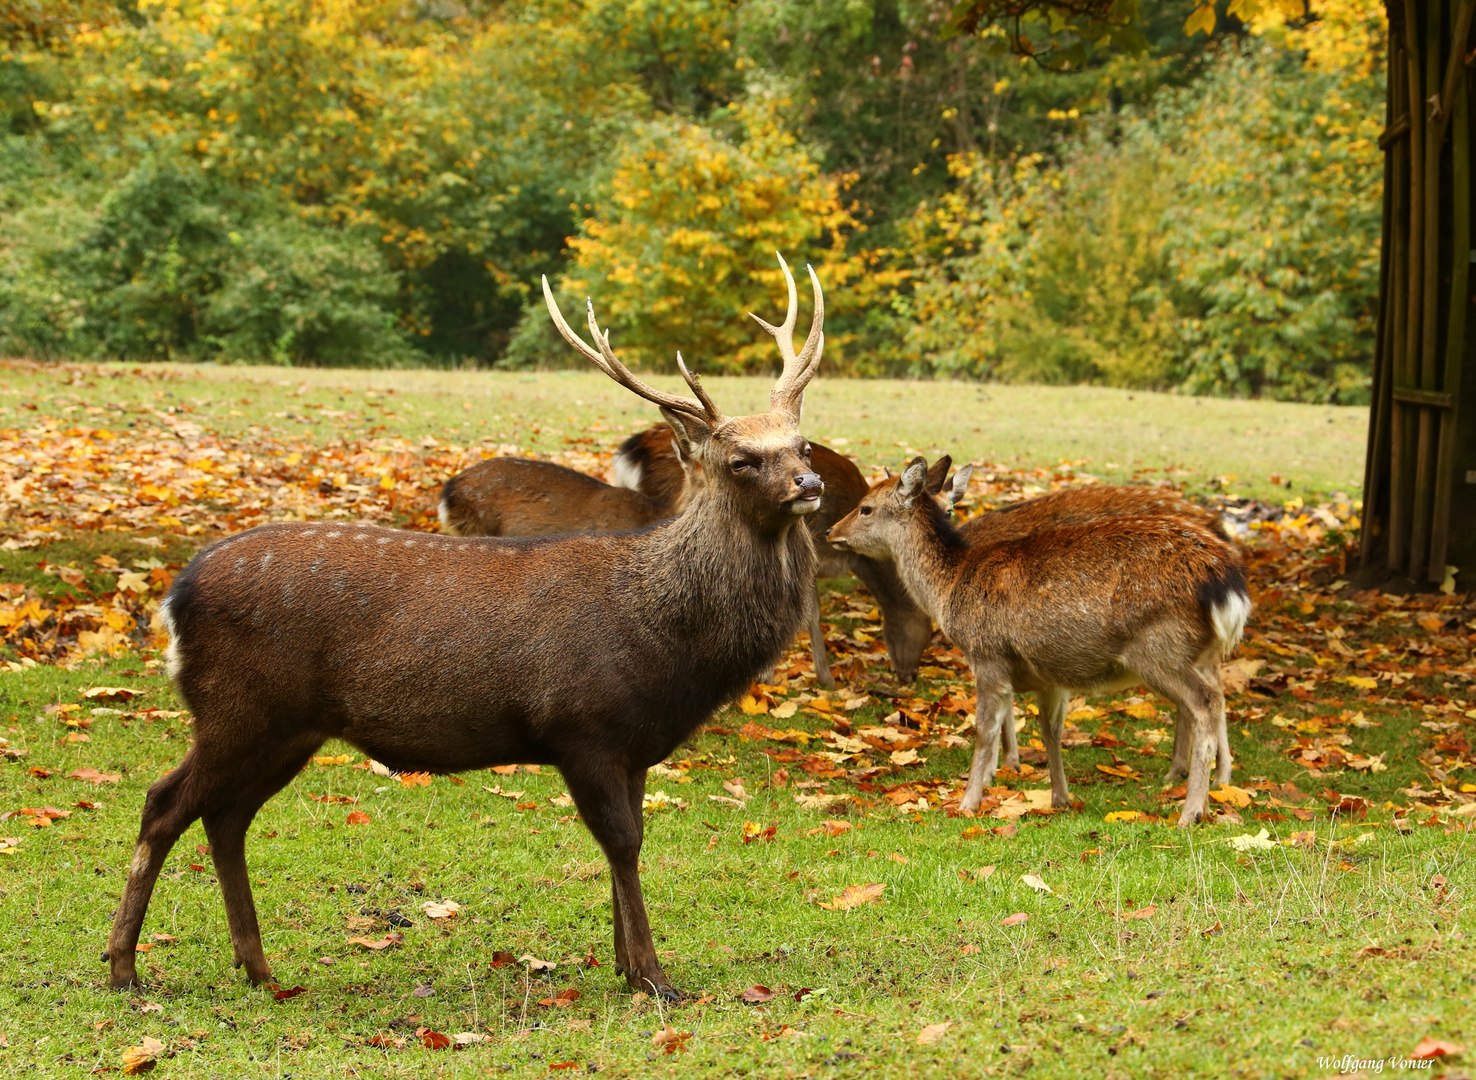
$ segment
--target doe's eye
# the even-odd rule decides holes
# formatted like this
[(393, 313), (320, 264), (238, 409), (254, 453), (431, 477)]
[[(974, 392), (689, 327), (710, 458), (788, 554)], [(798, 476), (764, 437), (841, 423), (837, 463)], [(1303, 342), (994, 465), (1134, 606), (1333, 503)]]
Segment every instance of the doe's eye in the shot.
[(863, 504), (859, 508), (860, 515), (865, 516), (871, 515), (873, 512), (873, 507), (868, 505)]

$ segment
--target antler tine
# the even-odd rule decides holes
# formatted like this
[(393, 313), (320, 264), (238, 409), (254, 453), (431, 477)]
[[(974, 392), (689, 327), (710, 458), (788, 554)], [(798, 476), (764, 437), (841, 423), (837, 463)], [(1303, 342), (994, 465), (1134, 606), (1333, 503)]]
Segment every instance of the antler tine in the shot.
[(795, 283), (789, 268), (781, 253), (775, 252), (787, 285), (788, 297), (788, 305), (785, 319), (781, 327), (775, 327), (753, 313), (749, 313), (763, 328), (775, 338), (786, 365), (794, 359), (792, 337), (797, 317), (797, 292)]
[[(558, 331), (565, 340), (616, 382), (656, 405), (715, 424), (722, 420), (722, 415), (706, 394), (694, 385), (699, 401), (659, 391), (635, 377), (615, 355), (608, 342), (608, 331), (603, 332), (599, 329), (591, 300), (587, 301), (588, 324), (598, 349), (593, 349), (580, 338), (565, 321), (550, 288), (547, 277), (543, 275), (542, 284), (546, 305)], [(693, 378), (682, 368), (689, 385), (693, 385)]]
[(781, 254), (779, 261), (788, 285), (789, 309), (784, 324), (779, 327), (772, 326), (757, 316), (753, 316), (775, 339), (784, 360), (784, 368), (771, 393), (771, 408), (785, 409), (798, 416), (804, 389), (816, 371), (823, 351), (823, 327), (824, 309), (822, 289), (812, 266), (806, 266), (812, 283), (814, 310), (811, 327), (804, 346), (797, 356), (794, 351), (792, 335), (797, 313), (797, 298), (794, 280)]
[(688, 370), (679, 349), (676, 354), (676, 359), (679, 370), (685, 380), (703, 406), (715, 417), (721, 415), (702, 385), (699, 376)]

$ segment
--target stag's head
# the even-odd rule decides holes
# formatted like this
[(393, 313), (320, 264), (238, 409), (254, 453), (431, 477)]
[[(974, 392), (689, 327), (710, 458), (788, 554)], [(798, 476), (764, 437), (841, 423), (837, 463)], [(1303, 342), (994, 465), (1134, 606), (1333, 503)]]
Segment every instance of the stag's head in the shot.
[(678, 352), (677, 366), (695, 398), (661, 392), (634, 376), (615, 355), (609, 343), (609, 332), (599, 330), (591, 300), (588, 304), (588, 325), (596, 346), (592, 349), (564, 320), (545, 277), (542, 281), (546, 303), (555, 325), (564, 339), (615, 381), (658, 406), (672, 428), (678, 448), (690, 471), (702, 478), (702, 497), (719, 498), (735, 506), (746, 520), (778, 529), (819, 508), (824, 483), (810, 466), (810, 446), (799, 430), (804, 390), (817, 368), (823, 351), (823, 296), (814, 270), (808, 267), (814, 298), (813, 322), (802, 350), (796, 355), (792, 339), (797, 315), (797, 291), (791, 272), (781, 256), (779, 260), (788, 288), (788, 309), (785, 321), (778, 327), (752, 316), (775, 339), (785, 365), (771, 392), (770, 411), (752, 416), (724, 417)]

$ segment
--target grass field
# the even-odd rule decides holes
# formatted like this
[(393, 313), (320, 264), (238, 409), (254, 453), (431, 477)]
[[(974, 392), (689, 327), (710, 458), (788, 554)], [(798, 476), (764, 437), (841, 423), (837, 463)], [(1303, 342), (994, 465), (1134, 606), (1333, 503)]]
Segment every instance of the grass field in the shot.
[[(1067, 768), (1080, 811), (1031, 810), (1045, 782), (1037, 743), (975, 818), (956, 816), (972, 688), (958, 654), (938, 640), (915, 687), (897, 686), (876, 643), (876, 615), (853, 581), (826, 582), (825, 624), (843, 687), (821, 695), (799, 646), (772, 691), (718, 715), (652, 777), (643, 880), (663, 964), (688, 997), (675, 1006), (630, 993), (612, 973), (608, 870), (551, 769), (430, 778), (381, 776), (353, 749), (333, 744), (257, 817), (248, 853), (275, 988), (251, 989), (232, 967), (222, 905), (198, 824), (174, 848), (145, 923), (144, 991), (111, 993), (100, 959), (148, 785), (181, 758), (190, 719), (162, 674), (151, 615), (172, 574), (203, 542), (256, 519), (338, 515), (424, 523), (437, 472), (482, 440), (600, 460), (646, 413), (585, 375), (494, 376), (424, 373), (1, 368), (0, 707), (0, 1075), (76, 1076), (124, 1067), (139, 1046), (162, 1077), (762, 1076), (1323, 1077), (1347, 1073), (1331, 1059), (1380, 1059), (1384, 1075), (1465, 1076), (1476, 1034), (1470, 889), (1476, 615), (1462, 597), (1352, 597), (1337, 576), (1348, 507), (1293, 518), (1250, 537), (1258, 607), (1229, 698), (1235, 781), (1217, 793), (1217, 822), (1174, 830), (1173, 794), (1160, 791), (1173, 717), (1142, 693), (1076, 703)], [(1271, 493), (1270, 473), (1294, 480), (1293, 494), (1355, 489), (1362, 419), (1353, 411), (1156, 397), (1096, 391), (829, 382), (808, 398), (808, 430), (894, 465), (908, 446), (1004, 463), (986, 497), (1073, 481), (1058, 460), (1189, 471), (1190, 487), (1233, 472), (1237, 491)], [(714, 380), (713, 395), (733, 413), (760, 403), (760, 382)], [(846, 909), (834, 900), (861, 885), (883, 886), (878, 899)], [(836, 754), (842, 732), (869, 732), (867, 748)], [(524, 956), (558, 964), (536, 975)]]
[[(856, 457), (864, 466), (895, 466), (913, 450), (965, 460), (1036, 466), (1079, 461), (1080, 470), (1108, 481), (1161, 475), (1196, 489), (1226, 477), (1226, 490), (1251, 497), (1286, 497), (1286, 482), (1303, 498), (1339, 492), (1357, 499), (1361, 486), (1368, 411), (1364, 408), (1198, 398), (1091, 387), (1042, 387), (820, 378), (806, 394), (807, 433)], [(144, 408), (174, 408), (221, 432), (245, 432), (253, 425), (323, 435), (341, 426), (343, 412), (355, 416), (361, 431), (379, 426), (416, 439), (426, 433), (462, 442), (488, 438), (546, 454), (600, 423), (615, 437), (656, 421), (655, 410), (596, 372), (520, 373), (253, 368), (206, 365), (154, 365), (140, 378), (126, 365), (105, 365), (93, 371), (107, 380), (107, 394), (78, 394), (67, 368), (12, 369), (4, 380), (8, 399), (0, 401), (0, 426), (24, 422), (28, 403), (63, 418), (85, 419), (85, 408), (104, 409), (103, 417)], [(769, 379), (716, 377), (704, 381), (729, 413), (739, 415), (766, 407)], [(652, 376), (655, 386), (682, 391), (679, 379)]]

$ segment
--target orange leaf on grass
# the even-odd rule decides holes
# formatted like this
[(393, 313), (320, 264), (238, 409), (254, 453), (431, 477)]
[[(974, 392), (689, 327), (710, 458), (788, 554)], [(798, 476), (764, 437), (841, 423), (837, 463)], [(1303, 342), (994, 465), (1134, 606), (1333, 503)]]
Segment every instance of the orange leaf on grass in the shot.
[(452, 1040), (448, 1036), (425, 1027), (416, 1028), (416, 1035), (421, 1039), (424, 1046), (429, 1049), (438, 1050), (449, 1048), (452, 1044)]
[(1151, 904), (1144, 907), (1134, 910), (1119, 913), (1117, 918), (1124, 919), (1144, 919), (1152, 917), (1156, 912), (1156, 905)]
[(156, 1059), (165, 1049), (165, 1045), (158, 1040), (145, 1036), (141, 1046), (131, 1046), (125, 1049), (122, 1056), (122, 1070), (125, 1075), (135, 1075), (152, 1070), (157, 1063)]
[(110, 774), (102, 773), (95, 769), (87, 767), (74, 770), (67, 774), (67, 778), (81, 780), (95, 784), (108, 783), (115, 783), (121, 780), (121, 774)]
[(954, 1024), (950, 1021), (923, 1026), (916, 1039), (917, 1045), (930, 1045), (939, 1041)]
[(817, 906), (827, 910), (846, 911), (875, 901), (879, 902), (887, 885), (880, 883), (869, 883), (863, 885), (847, 887), (829, 903), (821, 903)]
[(356, 810), (348, 814), (346, 818), (346, 824), (351, 825), (361, 825), (370, 823), (372, 819), (366, 812)]
[(747, 1003), (761, 1003), (771, 1001), (776, 994), (770, 988), (760, 985), (752, 985), (743, 992), (741, 996), (742, 1000)]
[(429, 786), (432, 781), (431, 774), (424, 772), (412, 772), (408, 773), (401, 773), (398, 778), (403, 787)]
[(1000, 923), (1001, 926), (1014, 926), (1024, 923), (1030, 917), (1028, 913), (1020, 912), (1006, 917)]
[(275, 1001), (285, 1001), (307, 992), (305, 988), (299, 986), (288, 989), (280, 990), (274, 993), (273, 997)]
[(400, 933), (388, 933), (382, 939), (372, 940), (365, 937), (353, 937), (347, 940), (351, 944), (357, 944), (372, 950), (382, 950), (396, 944), (404, 943), (404, 935)]
[(1431, 1060), (1436, 1058), (1461, 1055), (1463, 1048), (1459, 1045), (1427, 1036), (1421, 1040), (1410, 1054), (1412, 1060)]

